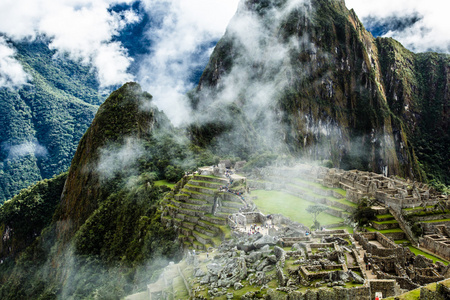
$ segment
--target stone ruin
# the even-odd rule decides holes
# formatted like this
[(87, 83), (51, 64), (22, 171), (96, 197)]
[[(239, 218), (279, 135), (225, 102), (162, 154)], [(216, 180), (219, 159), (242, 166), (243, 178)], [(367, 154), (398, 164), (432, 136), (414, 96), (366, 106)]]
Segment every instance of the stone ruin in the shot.
[[(288, 249), (282, 247), (282, 241), (284, 237), (242, 234), (234, 239), (223, 243), (206, 263), (206, 268), (197, 263), (195, 270), (194, 291), (193, 299), (207, 299), (222, 296), (233, 298), (235, 293), (245, 286), (241, 283), (246, 282), (255, 289), (241, 296), (241, 299), (254, 299), (259, 298), (259, 291), (265, 290), (270, 297), (265, 299), (283, 299), (286, 292), (294, 299), (301, 299), (307, 294), (313, 294), (321, 300), (323, 295), (334, 299), (335, 295), (340, 295), (344, 298), (369, 299), (369, 287), (354, 252), (350, 249), (348, 241), (338, 238), (334, 238), (333, 242), (326, 243), (305, 241), (300, 238)], [(351, 265), (347, 264), (347, 256), (353, 257)], [(337, 239), (342, 243), (346, 243), (346, 246), (340, 246)]]
[(301, 164), (290, 167), (270, 167), (259, 170), (248, 179), (257, 178), (280, 184), (279, 178), (289, 178), (300, 177), (321, 184), (326, 187), (333, 188), (341, 188), (347, 191), (347, 200), (357, 203), (364, 197), (373, 198), (380, 202), (394, 207), (403, 208), (432, 205), (442, 201), (446, 202), (450, 200), (450, 196), (446, 196), (438, 193), (424, 183), (405, 180), (394, 176), (388, 177), (377, 173), (355, 170), (347, 171), (334, 168), (328, 168), (304, 164)]
[(450, 261), (450, 228), (445, 225), (436, 225), (434, 234), (426, 235), (419, 239), (420, 246), (425, 248), (434, 253)]
[[(375, 292), (381, 292), (385, 296), (393, 296), (431, 282), (436, 282), (450, 275), (449, 268), (440, 263), (436, 264), (422, 256), (415, 256), (409, 249), (400, 247), (380, 233), (355, 233), (354, 238), (344, 230), (327, 230), (310, 232), (308, 228), (281, 215), (265, 215), (254, 210), (251, 200), (236, 198), (226, 193), (219, 197), (220, 191), (213, 191), (231, 179), (212, 178), (230, 167), (229, 162), (223, 161), (217, 166), (200, 168), (198, 173), (187, 179), (166, 201), (167, 208), (162, 218), (168, 226), (176, 226), (180, 233), (180, 239), (185, 245), (208, 253), (206, 260), (188, 250), (186, 258), (192, 269), (192, 274), (185, 281), (192, 299), (223, 297), (230, 299), (238, 295), (242, 299), (255, 299), (264, 297), (268, 299), (286, 299), (284, 295), (289, 294), (289, 299), (369, 299), (374, 298)], [(363, 196), (374, 197), (387, 205), (407, 207), (414, 203), (427, 204), (442, 200), (440, 196), (434, 195), (426, 185), (411, 183), (369, 172), (345, 171), (305, 165), (300, 168), (273, 168), (261, 169), (257, 177), (249, 180), (239, 176), (233, 178), (244, 186), (257, 188), (287, 190), (282, 181), (300, 176), (329, 187), (346, 189), (351, 201), (358, 202)], [(436, 242), (447, 244), (448, 233), (443, 228), (440, 233), (446, 237), (435, 235), (426, 238), (422, 244)], [(233, 239), (224, 241), (223, 225), (228, 225), (232, 230)], [(251, 235), (247, 233), (249, 226), (257, 226), (266, 229)], [(259, 187), (258, 177), (269, 181)], [(369, 274), (365, 265), (369, 261), (373, 267)], [(245, 287), (251, 290), (243, 295), (238, 293)]]
[(420, 255), (413, 254), (408, 248), (399, 246), (382, 234), (378, 232), (361, 233), (355, 232), (354, 236), (360, 247), (357, 251), (363, 252), (366, 268), (370, 263), (370, 268), (377, 279), (390, 279), (395, 280), (402, 290), (411, 290), (426, 284), (443, 280), (447, 275), (449, 271), (449, 267), (440, 262), (434, 264), (432, 260)]
[(366, 172), (355, 170), (347, 171), (336, 169), (327, 169), (327, 171), (317, 172), (318, 176), (318, 182), (327, 187), (339, 187), (347, 191), (347, 199), (356, 203), (364, 197), (373, 198), (386, 205), (400, 209), (418, 206), (424, 206), (433, 205), (442, 201), (450, 201), (449, 196), (442, 195), (436, 192), (426, 184), (418, 182), (413, 182), (393, 177), (389, 177), (371, 172)]

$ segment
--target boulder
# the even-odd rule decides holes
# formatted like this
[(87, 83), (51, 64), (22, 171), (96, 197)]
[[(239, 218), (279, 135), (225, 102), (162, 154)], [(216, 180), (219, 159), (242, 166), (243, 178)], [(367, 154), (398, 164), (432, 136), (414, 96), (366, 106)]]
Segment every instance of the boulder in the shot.
[(246, 251), (244, 252), (248, 253), (256, 249), (254, 245), (253, 244), (253, 243), (246, 242), (246, 243), (241, 244), (237, 245), (237, 249), (239, 250)]
[(262, 255), (262, 253), (257, 251), (254, 251), (248, 254), (245, 258), (249, 263), (253, 263), (261, 259)]
[(194, 277), (203, 277), (207, 274), (200, 268), (196, 268), (194, 271)]
[(239, 290), (243, 288), (244, 287), (240, 282), (236, 282), (234, 285), (234, 289), (237, 290)]
[(221, 266), (215, 263), (212, 263), (207, 265), (207, 269), (209, 274), (214, 276), (218, 276), (222, 268)]
[(207, 275), (205, 276), (200, 280), (200, 284), (203, 285), (208, 284), (210, 281), (210, 277), (211, 276)]
[(253, 244), (257, 250), (265, 246), (274, 246), (278, 242), (278, 238), (267, 235), (265, 235), (260, 238), (253, 243)]
[(363, 277), (362, 277), (356, 273), (352, 271), (349, 271), (348, 273), (351, 279), (352, 277), (353, 281), (357, 283), (362, 284), (364, 283), (364, 281)]
[(280, 260), (284, 255), (285, 257), (285, 253), (284, 249), (281, 248), (277, 246), (275, 246), (274, 249), (274, 253), (277, 259), (278, 260)]
[(343, 271), (338, 271), (339, 277), (340, 281), (347, 282), (348, 282), (350, 277), (349, 274)]

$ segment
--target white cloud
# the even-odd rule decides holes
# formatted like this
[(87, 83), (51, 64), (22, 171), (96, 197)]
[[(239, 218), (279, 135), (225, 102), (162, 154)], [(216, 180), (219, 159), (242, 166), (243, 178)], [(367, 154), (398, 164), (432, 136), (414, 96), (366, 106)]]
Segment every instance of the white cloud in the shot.
[(173, 0), (169, 1), (161, 0), (146, 0), (145, 4), (149, 14), (163, 18), (160, 28), (152, 28), (148, 34), (150, 39), (154, 41), (152, 48), (152, 54), (142, 63), (138, 78), (144, 89), (153, 94), (155, 103), (164, 111), (175, 125), (187, 120), (189, 113), (185, 93), (194, 87), (189, 78), (192, 74), (192, 70), (196, 68), (203, 68), (208, 59), (212, 49), (201, 49), (199, 48), (221, 38), (229, 21), (235, 13), (239, 0)]
[(100, 82), (102, 86), (121, 84), (134, 78), (126, 72), (131, 62), (125, 50), (120, 44), (112, 42), (112, 38), (127, 24), (134, 23), (140, 19), (130, 11), (120, 14), (108, 11), (109, 6), (116, 3), (132, 2), (129, 0), (122, 1), (116, 0), (61, 0), (57, 1), (47, 0), (5, 0), (0, 2), (0, 31), (15, 40), (32, 39), (38, 35), (44, 35), (51, 39), (50, 47), (64, 53), (68, 53), (71, 58), (87, 64), (92, 63), (98, 71)]
[(23, 69), (21, 64), (15, 58), (15, 50), (8, 45), (4, 38), (0, 36), (0, 87), (6, 87), (11, 88), (23, 85), (29, 80), (29, 76)]
[(100, 149), (100, 157), (99, 162), (97, 168), (101, 180), (107, 180), (112, 178), (118, 174), (129, 174), (133, 173), (135, 164), (139, 158), (143, 155), (145, 150), (140, 140), (132, 138), (128, 138), (123, 145), (119, 146), (113, 146), (107, 147)]
[(447, 17), (450, 10), (450, 2), (441, 0), (395, 0), (397, 1), (385, 0), (374, 1), (372, 0), (346, 0), (347, 8), (353, 8), (360, 19), (365, 20), (363, 19), (370, 16), (376, 18), (405, 17), (417, 14), (423, 18), (407, 29), (399, 31), (389, 31), (386, 36), (395, 38), (412, 51), (421, 52), (432, 50), (434, 51), (450, 53), (450, 36), (448, 33), (450, 26), (450, 18)]
[[(293, 34), (290, 40), (282, 41), (278, 38), (278, 29), (286, 18), (294, 9), (309, 17), (310, 0), (290, 0), (283, 7), (266, 11), (263, 18), (244, 7), (240, 8), (238, 13), (231, 21), (227, 31), (227, 38), (231, 38), (235, 47), (232, 52), (233, 62), (231, 70), (219, 75), (218, 83), (215, 87), (202, 86), (200, 97), (201, 98), (198, 118), (205, 123), (220, 120), (232, 125), (232, 129), (218, 139), (219, 146), (224, 152), (233, 151), (239, 157), (242, 146), (251, 148), (253, 153), (261, 149), (277, 151), (282, 149), (283, 129), (280, 120), (282, 112), (277, 109), (277, 100), (290, 84), (289, 73), (296, 77), (305, 76), (304, 72), (310, 66), (306, 64), (293, 68), (291, 57), (295, 57), (295, 52), (309, 51), (317, 53), (317, 48), (305, 37), (299, 38)], [(230, 110), (224, 109), (231, 103), (237, 104), (240, 116), (236, 118), (234, 109)], [(241, 126), (242, 118), (250, 126)], [(258, 136), (253, 135), (258, 132)]]
[(27, 142), (17, 145), (13, 145), (5, 143), (2, 146), (2, 150), (9, 152), (8, 153), (7, 159), (15, 159), (26, 156), (32, 154), (33, 154), (37, 157), (43, 157), (47, 155), (48, 155), (48, 151), (45, 146), (41, 145), (39, 142), (36, 141), (32, 142)]

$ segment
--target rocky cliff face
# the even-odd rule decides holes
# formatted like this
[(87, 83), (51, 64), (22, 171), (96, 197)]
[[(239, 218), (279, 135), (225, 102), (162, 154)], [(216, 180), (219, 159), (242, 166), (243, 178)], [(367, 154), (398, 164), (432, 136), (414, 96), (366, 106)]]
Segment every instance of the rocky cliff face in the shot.
[[(245, 149), (258, 142), (273, 149), (271, 141), (277, 140), (277, 147), (292, 154), (305, 156), (312, 159), (330, 159), (336, 167), (369, 170), (388, 175), (397, 175), (424, 180), (416, 155), (421, 142), (417, 141), (417, 133), (427, 127), (424, 123), (424, 115), (437, 113), (441, 124), (448, 124), (448, 87), (448, 77), (440, 75), (449, 68), (448, 55), (413, 54), (394, 41), (387, 39), (375, 39), (365, 29), (354, 12), (346, 9), (344, 1), (334, 0), (281, 1), (243, 1), (227, 32), (217, 46), (192, 98), (194, 107), (203, 113), (197, 126), (193, 128), (193, 136), (196, 141), (204, 142), (211, 137), (211, 124), (220, 124), (217, 131), (232, 149)], [(437, 101), (436, 112), (429, 113), (427, 106), (428, 101)], [(220, 122), (204, 118), (206, 114), (221, 115)], [(251, 153), (254, 149), (241, 151), (238, 155)], [(422, 155), (421, 162), (426, 163), (426, 159)], [(430, 97), (434, 92), (438, 97)]]

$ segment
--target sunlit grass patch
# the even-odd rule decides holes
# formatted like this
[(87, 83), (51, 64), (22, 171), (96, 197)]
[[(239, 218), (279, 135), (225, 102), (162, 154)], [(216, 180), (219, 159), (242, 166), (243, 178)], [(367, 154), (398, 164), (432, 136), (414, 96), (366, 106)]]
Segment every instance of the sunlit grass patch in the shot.
[(173, 188), (175, 185), (175, 183), (170, 183), (166, 180), (158, 180), (160, 181), (155, 181), (154, 184), (156, 186), (161, 186), (165, 185), (169, 187), (169, 188)]
[[(258, 196), (254, 201), (258, 208), (265, 214), (281, 214), (288, 217), (292, 220), (303, 224), (310, 227), (313, 223), (312, 215), (305, 211), (308, 206), (316, 204), (292, 195), (278, 191), (272, 191), (256, 190), (251, 193), (251, 196)], [(343, 219), (331, 215), (324, 212), (318, 215), (318, 220), (321, 225), (337, 224), (343, 222)]]

